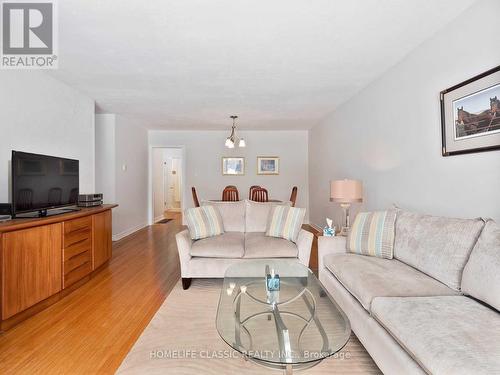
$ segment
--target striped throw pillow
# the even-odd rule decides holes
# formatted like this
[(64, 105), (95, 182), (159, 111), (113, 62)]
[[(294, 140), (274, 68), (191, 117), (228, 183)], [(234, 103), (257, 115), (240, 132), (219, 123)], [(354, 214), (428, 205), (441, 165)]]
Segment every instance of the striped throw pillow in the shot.
[(185, 217), (191, 238), (195, 240), (216, 236), (224, 233), (224, 226), (219, 212), (215, 206), (203, 206), (202, 207), (190, 208), (185, 211)]
[(351, 228), (347, 240), (347, 250), (352, 253), (388, 259), (392, 259), (394, 246), (395, 228), (396, 210), (388, 210), (390, 211), (366, 212), (362, 212), (357, 215)]
[(267, 236), (283, 238), (292, 242), (296, 242), (301, 229), (305, 214), (305, 210), (306, 209), (286, 206), (275, 206), (271, 211), (269, 217), (266, 235)]

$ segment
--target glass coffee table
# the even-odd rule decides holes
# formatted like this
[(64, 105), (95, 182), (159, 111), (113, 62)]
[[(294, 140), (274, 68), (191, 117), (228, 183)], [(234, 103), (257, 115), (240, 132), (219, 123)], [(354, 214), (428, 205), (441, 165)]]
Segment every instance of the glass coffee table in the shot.
[[(349, 320), (340, 308), (329, 297), (317, 278), (311, 271), (296, 260), (270, 259), (266, 260), (244, 261), (229, 267), (226, 272), (220, 296), (216, 320), (217, 328), (220, 336), (230, 347), (243, 354), (245, 358), (267, 367), (283, 371), (287, 374), (292, 374), (293, 370), (310, 368), (341, 350), (347, 342), (351, 332)], [(266, 285), (266, 275), (270, 273), (279, 275), (279, 291), (269, 291)], [(271, 282), (271, 287), (277, 285)]]

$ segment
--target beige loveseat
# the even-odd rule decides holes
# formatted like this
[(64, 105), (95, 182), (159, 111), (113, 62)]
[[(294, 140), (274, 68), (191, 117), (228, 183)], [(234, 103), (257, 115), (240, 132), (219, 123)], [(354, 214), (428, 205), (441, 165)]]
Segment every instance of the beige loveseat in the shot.
[(313, 237), (312, 233), (301, 229), (296, 243), (284, 239), (265, 236), (269, 213), (274, 203), (260, 203), (246, 200), (237, 202), (202, 202), (202, 205), (214, 205), (220, 212), (224, 226), (225, 234), (200, 240), (193, 241), (187, 229), (175, 235), (180, 259), (182, 280), (184, 289), (188, 289), (192, 278), (223, 278), (226, 270), (229, 266), (237, 262), (243, 262), (254, 259), (271, 258), (295, 258), (303, 264), (308, 267)]
[(454, 219), (422, 215), (400, 211), (396, 219), (394, 259), (386, 259), (346, 253), (346, 241), (344, 237), (332, 238), (322, 237), (319, 241), (319, 279), (349, 318), (353, 330), (384, 374), (441, 374), (445, 375), (500, 374), (500, 253), (500, 227), (492, 221)]

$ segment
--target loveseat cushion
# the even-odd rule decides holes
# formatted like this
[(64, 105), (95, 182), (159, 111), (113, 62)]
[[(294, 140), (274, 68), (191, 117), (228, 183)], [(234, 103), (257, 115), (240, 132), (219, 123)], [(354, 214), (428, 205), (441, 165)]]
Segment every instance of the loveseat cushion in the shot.
[(270, 212), (273, 206), (277, 205), (290, 206), (292, 202), (257, 202), (246, 200), (245, 203), (246, 207), (245, 222), (245, 232), (264, 232), (267, 230), (267, 226)]
[(244, 233), (238, 232), (226, 232), (221, 235), (200, 240), (194, 242), (191, 247), (190, 254), (193, 257), (222, 258), (239, 258), (243, 257), (245, 251), (244, 248), (244, 244), (245, 240)]
[(298, 255), (298, 249), (296, 244), (290, 241), (280, 238), (266, 236), (265, 233), (260, 233), (254, 232), (245, 234), (245, 251), (244, 258), (296, 258)]
[(500, 314), (492, 309), (470, 298), (462, 296), (442, 296), (440, 297), (427, 297), (393, 298), (389, 297), (375, 298), (372, 304), (372, 315), (395, 339), (429, 374), (440, 375), (500, 374)]
[(331, 254), (324, 257), (324, 265), (336, 278), (358, 301), (365, 309), (369, 312), (373, 298), (383, 296), (421, 296), (454, 295), (458, 293), (438, 281), (399, 261), (354, 254), (346, 253), (342, 254)]
[(203, 206), (207, 205), (211, 205), (218, 208), (220, 214), (224, 225), (224, 231), (229, 232), (245, 232), (245, 201), (229, 202), (224, 202), (202, 201), (201, 204)]
[(439, 217), (399, 211), (397, 216), (395, 237), (394, 254), (395, 258), (429, 275), (454, 289), (459, 291), (462, 276), (462, 272), (474, 245), (484, 225), (484, 221), (480, 219), (460, 219)]
[(462, 292), (480, 300), (492, 306), (500, 311), (500, 225), (492, 221), (488, 221), (485, 226), (476, 244), (464, 269), (462, 279)]

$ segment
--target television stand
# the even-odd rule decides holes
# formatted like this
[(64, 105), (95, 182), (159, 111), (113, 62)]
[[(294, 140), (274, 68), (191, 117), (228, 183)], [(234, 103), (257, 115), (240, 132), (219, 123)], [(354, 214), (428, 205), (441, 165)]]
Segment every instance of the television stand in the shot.
[[(0, 333), (56, 302), (88, 281), (102, 269), (112, 257), (112, 209), (117, 205), (103, 205), (98, 207), (80, 209), (76, 212), (68, 212), (68, 207), (63, 207), (67, 213), (55, 216), (27, 219), (16, 219), (0, 222), (0, 305)], [(53, 215), (50, 210), (47, 215)]]

